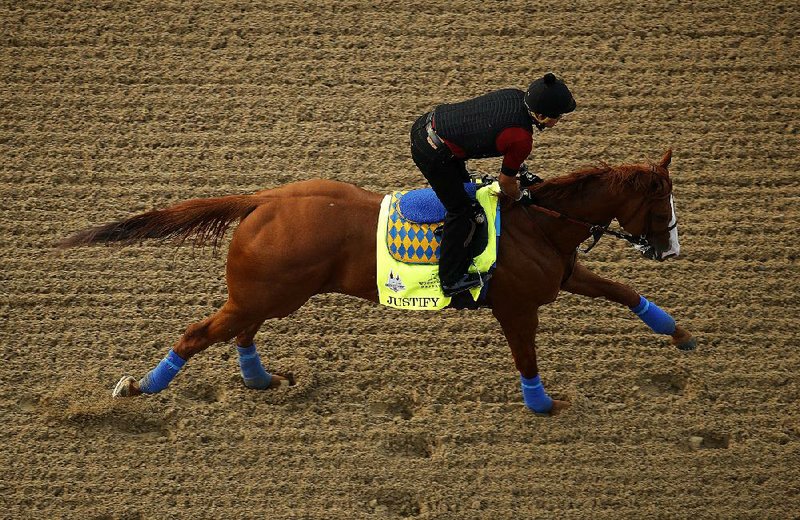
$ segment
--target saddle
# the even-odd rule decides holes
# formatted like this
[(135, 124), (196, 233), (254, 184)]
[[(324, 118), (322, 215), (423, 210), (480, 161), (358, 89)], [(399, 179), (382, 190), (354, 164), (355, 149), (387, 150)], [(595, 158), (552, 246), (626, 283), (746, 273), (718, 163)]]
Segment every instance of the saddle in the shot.
[[(401, 262), (411, 264), (437, 264), (440, 256), (441, 229), (447, 211), (431, 187), (404, 192), (400, 191), (392, 193), (389, 205), (389, 219), (386, 236), (388, 249), (393, 258)], [(480, 227), (472, 246), (474, 258), (485, 249), (488, 239), (486, 223)], [(471, 199), (475, 200), (477, 191), (481, 186), (475, 183), (465, 183), (464, 188)]]
[[(441, 202), (436, 195), (432, 188), (425, 188), (404, 192), (399, 192), (404, 194), (398, 203), (398, 208), (403, 218), (415, 223), (440, 223), (445, 219), (446, 210)], [(471, 199), (475, 200), (477, 190), (480, 186), (477, 183), (464, 183), (465, 191)]]

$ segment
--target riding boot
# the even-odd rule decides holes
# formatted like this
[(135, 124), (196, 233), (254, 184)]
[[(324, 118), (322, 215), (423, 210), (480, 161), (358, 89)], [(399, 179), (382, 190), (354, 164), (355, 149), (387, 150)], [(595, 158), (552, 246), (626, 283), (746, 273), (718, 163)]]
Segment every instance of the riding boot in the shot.
[(471, 206), (471, 212), (470, 219), (475, 223), (476, 227), (469, 245), (469, 254), (470, 258), (474, 258), (480, 255), (486, 248), (488, 244), (488, 220), (485, 212), (481, 205), (476, 201), (472, 201)]
[(439, 275), (445, 296), (451, 296), (480, 285), (481, 281), (479, 275), (467, 272), (472, 259), (471, 250), (471, 244), (478, 226), (471, 217), (472, 213), (470, 207), (458, 212), (446, 212), (441, 243), (441, 250), (439, 268)]

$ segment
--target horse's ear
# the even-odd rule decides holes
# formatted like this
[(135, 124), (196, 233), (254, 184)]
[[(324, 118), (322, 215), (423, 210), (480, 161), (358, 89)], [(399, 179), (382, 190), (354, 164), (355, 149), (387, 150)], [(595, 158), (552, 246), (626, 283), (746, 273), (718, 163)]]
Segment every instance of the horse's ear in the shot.
[(671, 160), (672, 154), (672, 150), (668, 149), (660, 160), (659, 165), (665, 169), (669, 167)]

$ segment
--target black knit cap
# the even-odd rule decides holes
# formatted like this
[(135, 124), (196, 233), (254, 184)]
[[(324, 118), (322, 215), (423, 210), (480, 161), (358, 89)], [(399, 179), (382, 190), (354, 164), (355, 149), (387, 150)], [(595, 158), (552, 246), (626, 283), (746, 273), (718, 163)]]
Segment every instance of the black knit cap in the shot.
[(529, 111), (541, 114), (547, 117), (551, 117), (556, 118), (563, 114), (571, 112), (576, 109), (576, 103), (570, 91), (564, 82), (556, 77), (553, 73), (547, 73), (543, 77), (532, 82), (528, 88), (525, 95), (525, 103)]

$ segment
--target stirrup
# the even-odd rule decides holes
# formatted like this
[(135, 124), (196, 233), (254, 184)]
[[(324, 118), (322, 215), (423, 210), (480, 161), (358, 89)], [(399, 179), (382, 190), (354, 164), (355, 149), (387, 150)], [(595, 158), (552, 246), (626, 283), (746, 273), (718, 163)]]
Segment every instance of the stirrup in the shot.
[(453, 284), (447, 285), (442, 284), (442, 290), (445, 296), (450, 297), (473, 288), (483, 286), (483, 281), (481, 277), (478, 273), (467, 273), (460, 279)]

